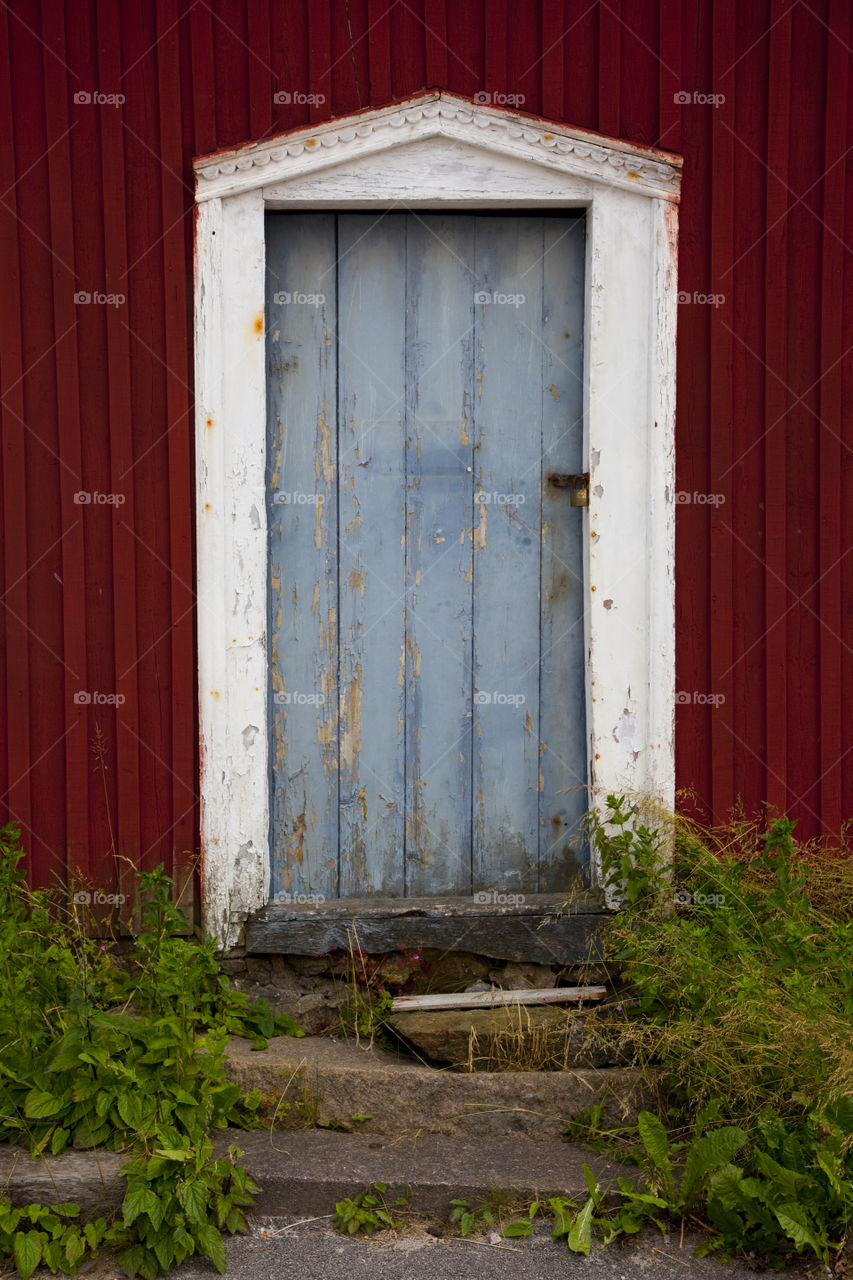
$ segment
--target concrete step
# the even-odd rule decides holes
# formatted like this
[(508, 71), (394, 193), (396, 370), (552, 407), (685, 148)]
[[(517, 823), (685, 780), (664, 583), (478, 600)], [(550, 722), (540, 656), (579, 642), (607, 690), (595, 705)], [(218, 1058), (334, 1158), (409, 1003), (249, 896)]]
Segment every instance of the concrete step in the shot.
[(378, 1046), (370, 1047), (335, 1037), (278, 1037), (264, 1050), (254, 1052), (248, 1040), (232, 1039), (228, 1052), (228, 1074), (246, 1090), (258, 1087), (264, 1096), (263, 1113), (279, 1127), (294, 1129), (318, 1125), (348, 1127), (370, 1134), (409, 1136), (421, 1133), (495, 1139), (517, 1134), (540, 1140), (560, 1138), (568, 1121), (590, 1105), (602, 1102), (607, 1123), (631, 1123), (652, 1100), (652, 1087), (638, 1070), (621, 1067), (543, 1071), (458, 1072), (427, 1066)]
[[(451, 1137), (433, 1134), (388, 1138), (365, 1134), (348, 1134), (314, 1129), (288, 1132), (231, 1130), (214, 1135), (217, 1154), (223, 1154), (231, 1143), (243, 1150), (243, 1162), (261, 1189), (253, 1207), (254, 1214), (304, 1216), (331, 1214), (338, 1199), (354, 1196), (379, 1180), (395, 1193), (404, 1192), (412, 1209), (447, 1220), (454, 1198), (476, 1203), (497, 1190), (518, 1192), (521, 1197), (568, 1195), (578, 1200), (584, 1193), (583, 1164), (586, 1160), (601, 1179), (613, 1180), (619, 1171), (600, 1156), (563, 1141), (537, 1142), (517, 1137)], [(77, 1202), (87, 1218), (121, 1203), (126, 1183), (117, 1174), (126, 1158), (116, 1153), (67, 1152), (34, 1160), (20, 1148), (0, 1148), (0, 1169), (7, 1194), (15, 1204)]]

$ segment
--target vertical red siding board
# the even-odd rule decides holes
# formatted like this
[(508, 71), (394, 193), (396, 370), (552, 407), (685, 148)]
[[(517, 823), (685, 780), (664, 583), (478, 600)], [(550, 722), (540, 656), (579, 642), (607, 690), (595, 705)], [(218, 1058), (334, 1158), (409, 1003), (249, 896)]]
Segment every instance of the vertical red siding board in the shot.
[(772, 810), (784, 811), (787, 806), (787, 626), (783, 616), (789, 604), (786, 582), (786, 497), (787, 485), (786, 442), (788, 394), (780, 380), (787, 375), (787, 339), (786, 335), (788, 247), (787, 193), (783, 184), (787, 182), (790, 127), (791, 58), (791, 12), (785, 0), (773, 0), (771, 7), (770, 52), (768, 89), (767, 194), (767, 218), (765, 294), (766, 357), (764, 454), (767, 576), (765, 597), (766, 657), (766, 754), (767, 774), (766, 799)]
[(414, 0), (413, 4), (391, 6), (390, 15), (391, 46), (394, 51), (391, 63), (391, 90), (393, 99), (400, 99), (426, 88), (425, 47), (425, 33), (420, 11), (421, 0)]
[[(216, 113), (217, 148), (237, 147), (247, 138), (249, 131), (249, 79), (255, 68), (254, 61), (247, 47), (247, 5), (240, 0), (219, 0), (210, 8), (213, 15), (214, 101)], [(307, 107), (301, 109), (300, 121), (307, 119)], [(154, 61), (153, 49), (146, 62), (146, 67)], [(316, 0), (317, 8), (321, 7), (328, 0)], [(292, 90), (302, 86), (286, 86)]]
[(555, 120), (563, 119), (564, 101), (564, 45), (565, 17), (563, 0), (542, 0), (542, 86), (542, 115)]
[(834, 104), (846, 103), (849, 90), (850, 9), (844, 0), (831, 0), (829, 18), (828, 56), (822, 213), (823, 217), (820, 333), (821, 340), (820, 361), (820, 569), (818, 609), (820, 616), (820, 800), (821, 834), (837, 837), (844, 816), (842, 806), (842, 644), (843, 628), (841, 578), (843, 547), (842, 540), (842, 348), (844, 243), (844, 155), (848, 146), (846, 113), (835, 109)]
[(214, 150), (218, 145), (216, 127), (215, 98), (215, 77), (213, 47), (212, 16), (207, 5), (198, 4), (190, 7), (189, 13), (192, 72), (194, 134), (195, 155), (202, 155)]
[[(331, 74), (332, 94), (331, 111), (336, 116), (361, 110), (365, 106), (366, 78), (360, 75), (359, 46), (355, 43), (366, 25), (350, 0), (331, 0), (332, 6), (331, 29)], [(418, 39), (424, 39), (422, 30)]]
[[(543, 52), (541, 0), (515, 0), (514, 4), (508, 6), (503, 41), (503, 59), (506, 69), (504, 91), (524, 98), (520, 105), (523, 110), (542, 115), (542, 56)], [(487, 23), (486, 31), (487, 53), (492, 34)], [(500, 63), (500, 52), (495, 61)]]
[[(392, 96), (391, 79), (391, 32), (388, 0), (368, 0), (368, 32), (367, 36), (369, 60), (369, 98), (371, 106), (380, 106), (390, 101)], [(312, 71), (314, 66), (314, 56), (312, 52)], [(312, 73), (312, 85), (316, 77)]]
[[(193, 510), (191, 451), (193, 422), (187, 386), (190, 377), (183, 220), (193, 216), (189, 193), (172, 173), (180, 173), (182, 161), (179, 136), (173, 125), (180, 115), (180, 89), (178, 49), (174, 41), (160, 40), (157, 47), (160, 114), (160, 149), (166, 164), (162, 189), (164, 235), (166, 372), (166, 420), (168, 451), (171, 662), (170, 690), (172, 807), (169, 847), (175, 878), (185, 884), (192, 863), (197, 789), (193, 782), (195, 756), (193, 738), (194, 693), (193, 580), (191, 515)], [(173, 30), (177, 17), (177, 0), (160, 0), (157, 23), (161, 31)]]
[[(733, 592), (732, 479), (731, 475), (733, 420), (731, 310), (729, 306), (710, 310), (710, 424), (709, 491), (726, 495), (724, 507), (709, 507), (711, 591), (710, 692), (725, 699), (711, 714), (712, 800), (714, 819), (724, 821), (735, 800), (734, 767), (734, 744), (746, 731), (732, 697), (733, 634)], [(710, 293), (722, 292), (725, 278), (731, 280), (735, 207), (732, 179), (734, 156), (733, 132), (733, 96), (730, 92), (724, 105), (692, 108), (711, 112), (712, 148), (711, 152), (712, 176)], [(734, 59), (734, 14), (731, 0), (715, 0), (713, 13), (714, 31), (712, 80), (714, 93)]]
[(448, 84), (448, 60), (446, 0), (423, 0), (424, 6), (426, 75), (427, 87), (445, 88)]
[[(294, 89), (309, 92), (309, 8), (307, 3), (292, 3), (288, 0), (273, 0), (271, 8), (271, 58), (274, 75), (274, 92), (293, 94)], [(273, 135), (307, 122), (307, 108), (297, 104), (277, 103), (273, 103)], [(366, 44), (362, 40), (361, 49)]]
[(598, 131), (611, 137), (619, 137), (621, 132), (621, 113), (620, 90), (622, 71), (622, 50), (621, 5), (620, 0), (613, 0), (598, 7), (599, 34), (598, 43), (599, 88), (598, 93)]
[[(119, 891), (130, 899), (136, 881), (127, 860), (138, 867), (141, 849), (140, 736), (138, 657), (140, 650), (137, 614), (136, 549), (131, 531), (137, 522), (132, 466), (134, 409), (131, 391), (130, 350), (128, 330), (129, 308), (109, 307), (106, 318), (110, 487), (125, 498), (121, 507), (113, 507), (111, 549), (113, 592), (114, 691), (125, 699), (115, 714), (115, 776), (118, 811), (113, 815), (117, 857), (113, 867), (103, 866), (102, 877), (117, 880)], [(129, 294), (126, 228), (128, 211), (125, 189), (125, 132), (119, 110), (99, 110), (102, 164), (103, 234), (106, 291)], [(121, 44), (117, 10), (111, 3), (99, 0), (97, 18), (99, 81), (110, 92), (118, 92), (122, 83)]]
[(487, 18), (483, 31), (485, 66), (483, 88), (489, 94), (508, 92), (508, 49), (510, 16), (508, 9), (508, 0), (487, 0)]
[(65, 675), (63, 665), (63, 591), (54, 574), (61, 572), (61, 516), (59, 498), (57, 415), (57, 389), (52, 348), (55, 336), (49, 299), (54, 285), (49, 201), (45, 198), (48, 185), (47, 130), (43, 70), (43, 46), (39, 38), (42, 22), (38, 5), (17, 6), (18, 21), (11, 30), (11, 63), (18, 186), (16, 192), (20, 239), (23, 405), (27, 492), (21, 516), (26, 525), (27, 561), (22, 584), (27, 596), (26, 612), (30, 686), (28, 692), (31, 755), (28, 764), (35, 825), (28, 840), (31, 871), (36, 884), (55, 883), (55, 849), (64, 845), (64, 727)]
[[(797, 6), (792, 14), (792, 82), (796, 85), (813, 75), (813, 89), (799, 98), (789, 153), (790, 217), (787, 367), (783, 374), (792, 399), (787, 436), (787, 579), (792, 607), (788, 615), (788, 670), (797, 677), (788, 681), (788, 809), (798, 820), (798, 833), (807, 837), (819, 834), (820, 717), (820, 679), (821, 627), (818, 619), (820, 556), (819, 513), (820, 438), (818, 381), (820, 376), (821, 184), (825, 141), (826, 29), (812, 13)], [(794, 193), (806, 193), (800, 203)]]
[(0, 260), (5, 296), (0, 312), (0, 368), (3, 396), (0, 442), (3, 454), (3, 539), (4, 581), (3, 623), (6, 657), (5, 711), (4, 715), (8, 776), (3, 785), (3, 812), (22, 826), (26, 848), (31, 845), (32, 805), (29, 767), (32, 759), (29, 705), (31, 675), (29, 662), (27, 573), (29, 554), (26, 518), (27, 479), (21, 317), (22, 293), (13, 126), (9, 25), (13, 20), (7, 9), (0, 17), (0, 92), (3, 96), (0, 112), (0, 179), (5, 197), (0, 213), (3, 229), (0, 239)]
[(598, 128), (598, 18), (596, 9), (584, 0), (564, 0), (565, 25), (562, 46), (563, 64), (564, 106), (561, 118), (567, 123), (591, 130)]
[(64, 464), (57, 466), (62, 531), (61, 560), (65, 699), (56, 723), (68, 726), (65, 738), (65, 842), (51, 850), (58, 879), (64, 883), (69, 868), (87, 868), (89, 844), (88, 830), (90, 770), (85, 714), (74, 702), (74, 694), (85, 685), (87, 638), (85, 594), (84, 508), (74, 503), (74, 494), (83, 487), (81, 433), (74, 278), (64, 264), (73, 265), (75, 258), (71, 197), (71, 165), (68, 110), (69, 84), (60, 67), (66, 60), (63, 8), (59, 0), (45, 0), (43, 11), (45, 105), (48, 141), (59, 140), (48, 152), (48, 190), (51, 242), (56, 255), (51, 258), (53, 280), (52, 311), (56, 345), (54, 349), (57, 391), (56, 409), (60, 458)]
[[(328, 120), (332, 113), (333, 77), (331, 73), (331, 17), (329, 0), (312, 0), (308, 8), (309, 64), (308, 91), (319, 99), (308, 106), (308, 117), (311, 123)], [(390, 48), (388, 66), (389, 84), (387, 95), (390, 99)]]
[[(690, 694), (710, 688), (709, 637), (711, 627), (708, 522), (700, 507), (685, 504), (676, 508), (676, 689)], [(678, 307), (676, 459), (676, 489), (683, 492), (707, 491), (709, 484), (709, 393), (710, 368), (707, 308), (691, 305)], [(682, 140), (685, 162), (679, 223), (679, 290), (690, 294), (708, 289), (710, 262), (711, 155), (709, 121), (690, 107), (683, 115)], [(686, 704), (676, 709), (676, 783), (684, 810), (703, 820), (710, 816), (712, 772), (710, 740), (710, 711), (701, 706)], [(687, 92), (695, 84), (710, 83), (710, 11), (695, 1), (684, 9), (682, 56), (682, 85)]]
[[(486, 45), (493, 23), (491, 6), (484, 8), (484, 2), (478, 3), (474, 0), (465, 5), (446, 0), (449, 90), (464, 96), (470, 96), (486, 88)], [(500, 0), (502, 13), (503, 0)]]
[(658, 98), (660, 73), (658, 11), (659, 0), (634, 0), (622, 13), (621, 42), (621, 55), (623, 70), (620, 82), (620, 136), (640, 145), (647, 146), (656, 145), (658, 136)]
[(732, 677), (733, 705), (740, 709), (741, 738), (734, 749), (737, 789), (752, 812), (761, 803), (765, 788), (765, 711), (766, 699), (764, 659), (764, 491), (761, 435), (764, 418), (763, 316), (754, 299), (763, 297), (766, 170), (756, 158), (764, 153), (766, 141), (767, 81), (767, 14), (759, 7), (738, 6), (735, 51), (738, 61), (733, 73), (719, 84), (718, 91), (735, 94), (734, 190), (738, 201), (733, 233), (736, 269), (721, 282), (727, 297), (726, 308), (736, 335), (732, 345), (734, 397), (732, 499), (726, 513), (737, 535), (733, 546), (734, 584), (733, 638), (735, 661)]
[[(849, 695), (852, 687), (853, 659), (850, 636), (851, 602), (853, 598), (853, 556), (844, 555), (841, 566), (841, 587), (843, 632), (841, 686), (837, 693), (842, 706), (842, 740), (844, 748), (841, 773), (842, 828), (853, 813), (853, 699)], [(841, 368), (841, 413), (840, 433), (842, 438), (841, 471), (842, 504), (841, 509), (841, 552), (853, 546), (853, 461), (853, 369), (849, 360), (843, 360)], [(853, 295), (853, 255), (846, 252), (843, 256), (841, 338), (842, 351), (848, 352), (853, 344), (853, 311), (850, 306)], [(853, 244), (853, 187), (848, 168), (844, 166), (840, 216), (845, 245)], [(853, 139), (853, 50), (848, 39), (848, 65), (847, 69), (848, 103), (846, 132), (847, 146)]]
[[(127, 532), (127, 554), (133, 549), (135, 571), (136, 641), (131, 658), (140, 695), (137, 733), (139, 790), (144, 802), (140, 815), (140, 861), (144, 869), (163, 859), (164, 836), (172, 821), (171, 729), (169, 716), (170, 650), (169, 491), (165, 390), (166, 345), (164, 315), (165, 274), (163, 252), (162, 188), (164, 181), (180, 181), (180, 175), (166, 175), (164, 161), (158, 154), (160, 128), (157, 73), (157, 16), (154, 7), (123, 6), (118, 12), (127, 66), (123, 81), (126, 86), (124, 178), (125, 186), (128, 315), (133, 422), (130, 480), (136, 496), (133, 522), (124, 519), (120, 529)], [(228, 102), (225, 128), (245, 128), (239, 121), (247, 119), (248, 105), (240, 76), (245, 74), (244, 48), (220, 22), (238, 102)], [(223, 19), (239, 33), (232, 10), (222, 10)]]
[(676, 95), (682, 91), (681, 59), (682, 53), (682, 14), (684, 7), (683, 0), (660, 0), (659, 19), (659, 45), (660, 53), (659, 76), (658, 146), (677, 152), (681, 150), (681, 106), (676, 100)]
[[(251, 138), (256, 141), (268, 136), (272, 130), (273, 109), (273, 76), (270, 44), (269, 9), (267, 4), (247, 4), (248, 43), (249, 47), (248, 57), (249, 121)], [(177, 56), (177, 24), (172, 32), (161, 42), (164, 46), (162, 53), (168, 58), (175, 88), (179, 85), (178, 70), (174, 64)], [(173, 102), (170, 115), (172, 124), (181, 117)], [(180, 165), (180, 148), (172, 148)], [(176, 15), (171, 20), (178, 24)]]

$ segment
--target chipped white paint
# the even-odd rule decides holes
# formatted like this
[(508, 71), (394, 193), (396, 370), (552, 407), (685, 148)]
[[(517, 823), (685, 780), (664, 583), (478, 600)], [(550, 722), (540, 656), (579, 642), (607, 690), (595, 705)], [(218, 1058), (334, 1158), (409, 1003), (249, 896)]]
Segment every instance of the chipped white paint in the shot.
[(676, 244), (680, 160), (658, 153), (477, 104), (442, 92), (196, 161), (197, 192), (195, 325), (199, 671), (205, 928), (223, 945), (234, 944), (247, 914), (267, 900), (269, 878), (267, 760), (268, 738), (266, 625), (267, 541), (265, 506), (264, 208), (371, 208), (397, 201), (414, 208), (586, 208), (587, 214), (584, 447), (591, 474), (591, 502), (585, 521), (587, 705), (592, 803), (599, 807), (610, 790), (652, 796), (667, 806), (674, 801), (674, 455)]

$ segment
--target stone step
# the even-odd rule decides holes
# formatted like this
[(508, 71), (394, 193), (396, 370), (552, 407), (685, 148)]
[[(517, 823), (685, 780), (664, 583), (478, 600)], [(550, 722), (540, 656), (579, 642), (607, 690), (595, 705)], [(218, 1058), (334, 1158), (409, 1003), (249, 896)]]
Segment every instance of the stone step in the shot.
[(259, 1088), (263, 1096), (263, 1112), (280, 1126), (294, 1129), (314, 1125), (347, 1127), (372, 1134), (405, 1136), (421, 1132), (449, 1136), (559, 1138), (570, 1119), (592, 1104), (602, 1102), (606, 1123), (632, 1123), (639, 1110), (650, 1105), (654, 1088), (639, 1070), (628, 1068), (583, 1068), (555, 1071), (489, 1071), (469, 1073), (435, 1068), (378, 1046), (371, 1047), (336, 1037), (277, 1037), (264, 1050), (254, 1052), (249, 1041), (233, 1038), (228, 1049), (228, 1075), (245, 1089)]
[[(619, 1172), (602, 1157), (563, 1141), (537, 1142), (518, 1137), (417, 1135), (384, 1139), (376, 1136), (314, 1130), (286, 1132), (228, 1130), (215, 1134), (215, 1153), (224, 1154), (232, 1143), (244, 1152), (242, 1161), (261, 1189), (252, 1209), (255, 1215), (331, 1215), (338, 1200), (354, 1196), (377, 1181), (386, 1182), (392, 1195), (404, 1191), (410, 1207), (446, 1220), (454, 1198), (475, 1204), (497, 1190), (518, 1192), (520, 1197), (567, 1196), (584, 1199), (583, 1163), (587, 1161), (601, 1181), (614, 1179)], [(0, 1170), (5, 1192), (16, 1206), (32, 1203), (78, 1203), (87, 1219), (120, 1206), (127, 1183), (117, 1175), (126, 1157), (115, 1153), (70, 1151), (33, 1160), (23, 1148), (0, 1148)]]
[(626, 1058), (619, 1046), (619, 1025), (577, 1009), (555, 1007), (549, 1004), (427, 1010), (393, 1010), (388, 1019), (394, 1030), (430, 1062), (465, 1071), (557, 1071), (625, 1065)]

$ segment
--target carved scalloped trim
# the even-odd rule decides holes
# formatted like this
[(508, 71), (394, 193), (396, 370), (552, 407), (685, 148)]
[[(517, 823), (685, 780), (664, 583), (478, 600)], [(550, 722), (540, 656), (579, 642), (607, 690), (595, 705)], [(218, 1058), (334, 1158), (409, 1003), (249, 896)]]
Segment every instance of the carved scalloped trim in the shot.
[[(359, 140), (368, 139), (385, 130), (398, 130), (406, 125), (437, 121), (446, 121), (503, 142), (544, 150), (610, 168), (612, 176), (661, 188), (661, 194), (677, 196), (680, 185), (681, 158), (659, 159), (652, 153), (627, 143), (592, 142), (590, 136), (556, 124), (540, 126), (519, 116), (444, 94), (400, 106), (325, 124), (312, 130), (303, 128), (289, 138), (286, 134), (271, 145), (254, 143), (236, 151), (195, 160), (198, 199), (204, 199), (209, 187), (235, 175), (283, 165), (289, 160), (349, 146)], [(240, 188), (259, 185), (266, 179), (260, 174)]]

